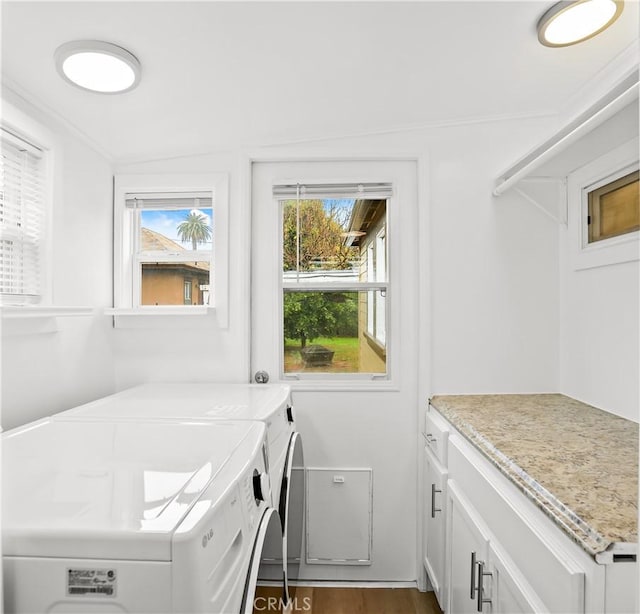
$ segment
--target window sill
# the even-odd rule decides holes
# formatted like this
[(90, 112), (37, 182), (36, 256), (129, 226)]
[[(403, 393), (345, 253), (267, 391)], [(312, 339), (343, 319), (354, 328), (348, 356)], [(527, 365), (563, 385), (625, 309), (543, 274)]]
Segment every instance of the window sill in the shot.
[(54, 306), (26, 305), (2, 305), (0, 309), (2, 324), (2, 338), (37, 335), (57, 334), (61, 329), (58, 318), (63, 317), (81, 317), (92, 316), (100, 312), (91, 307), (78, 307), (70, 306), (66, 307)]
[(395, 392), (399, 391), (398, 383), (387, 375), (382, 374), (358, 373), (288, 373), (281, 376), (278, 382), (287, 384), (293, 389), (303, 391), (338, 391), (343, 392), (380, 391)]
[(92, 307), (62, 306), (19, 305), (4, 305), (0, 307), (1, 319), (43, 318), (90, 316), (97, 311)]
[(640, 259), (640, 233), (636, 232), (630, 233), (602, 241), (594, 242), (575, 251), (573, 262), (574, 270), (581, 270), (613, 265), (636, 261)]
[(206, 306), (149, 306), (151, 307), (128, 308), (108, 308), (104, 309), (104, 314), (112, 316), (131, 316), (135, 317), (144, 316), (150, 316), (154, 317), (161, 316), (187, 316), (206, 315), (211, 313), (215, 313), (215, 308)]
[(201, 329), (213, 326), (221, 328), (218, 311), (214, 307), (204, 306), (151, 306), (138, 308), (108, 308), (104, 310), (104, 314), (113, 317), (114, 328), (126, 329)]
[(374, 392), (388, 392), (393, 393), (400, 392), (400, 388), (396, 383), (389, 381), (363, 380), (354, 380), (342, 382), (330, 381), (322, 382), (318, 380), (314, 380), (302, 379), (298, 380), (284, 377), (280, 382), (287, 385), (293, 390), (303, 392)]

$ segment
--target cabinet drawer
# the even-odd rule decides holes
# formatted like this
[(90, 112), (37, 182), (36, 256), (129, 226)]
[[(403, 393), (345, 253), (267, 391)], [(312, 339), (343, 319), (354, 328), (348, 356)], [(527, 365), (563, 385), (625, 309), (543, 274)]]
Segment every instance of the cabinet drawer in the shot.
[(594, 561), (565, 538), (558, 528), (504, 478), (473, 448), (457, 434), (449, 440), (449, 472), (488, 527), (495, 541), (503, 546), (516, 567), (551, 613), (558, 614), (573, 614), (585, 612), (585, 591), (596, 579), (593, 574), (601, 573)]
[(449, 427), (445, 420), (430, 406), (428, 406), (425, 415), (423, 430), (423, 434), (425, 441), (425, 445), (429, 448), (440, 463), (446, 468), (447, 466), (447, 449), (449, 433)]

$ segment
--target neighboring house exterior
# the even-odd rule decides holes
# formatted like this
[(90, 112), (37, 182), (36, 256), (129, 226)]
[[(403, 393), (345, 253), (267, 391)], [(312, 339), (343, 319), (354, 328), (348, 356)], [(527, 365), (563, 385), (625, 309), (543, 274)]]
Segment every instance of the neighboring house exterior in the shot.
[[(186, 263), (182, 262), (171, 263), (163, 262), (148, 262), (142, 264), (141, 295), (141, 305), (203, 305), (208, 303), (209, 285), (209, 263), (205, 262)], [(153, 252), (165, 251), (169, 252), (184, 251), (183, 247), (161, 234), (142, 227), (141, 232), (142, 250)]]
[[(359, 276), (361, 281), (387, 282), (386, 231), (386, 200), (356, 200), (348, 230), (349, 244), (359, 248)], [(386, 366), (386, 291), (371, 291), (359, 293), (358, 334), (360, 341), (360, 372), (385, 373)]]

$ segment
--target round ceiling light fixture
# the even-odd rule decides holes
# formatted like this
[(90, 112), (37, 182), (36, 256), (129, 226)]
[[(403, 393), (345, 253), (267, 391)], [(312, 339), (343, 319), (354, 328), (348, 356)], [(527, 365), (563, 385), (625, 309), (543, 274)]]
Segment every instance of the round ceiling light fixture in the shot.
[(622, 13), (624, 1), (620, 0), (573, 0), (560, 2), (551, 7), (541, 18), (537, 24), (538, 38), (541, 44), (551, 47), (559, 47), (568, 46), (588, 39), (596, 35), (611, 25)]
[(125, 92), (134, 88), (139, 82), (141, 71), (140, 63), (136, 57), (125, 49), (111, 43), (101, 41), (84, 40), (65, 43), (58, 48), (55, 53), (55, 62), (58, 71), (63, 78), (74, 85), (86, 90), (108, 94)]

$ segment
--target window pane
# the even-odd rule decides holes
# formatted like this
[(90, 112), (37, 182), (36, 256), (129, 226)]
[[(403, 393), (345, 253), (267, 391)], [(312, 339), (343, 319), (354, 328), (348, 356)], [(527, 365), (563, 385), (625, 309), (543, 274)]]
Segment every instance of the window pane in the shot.
[(376, 281), (386, 281), (386, 236), (384, 230), (378, 234), (376, 242)]
[(640, 224), (639, 174), (637, 171), (590, 192), (588, 196), (589, 216), (589, 242), (593, 242), (614, 237), (639, 230)]
[(375, 290), (369, 290), (367, 293), (367, 305), (365, 313), (365, 316), (367, 320), (367, 332), (372, 336), (376, 333), (376, 295)]
[(369, 301), (369, 295), (380, 294), (380, 291), (341, 292), (337, 291), (291, 292), (285, 291), (283, 296), (284, 326), (284, 373), (302, 372), (331, 373), (386, 373), (386, 351), (383, 344), (367, 331), (368, 304), (376, 305), (376, 300)]
[(386, 293), (382, 291), (370, 291), (370, 294), (375, 294), (375, 341), (384, 347), (386, 338)]
[(209, 263), (203, 262), (193, 262), (175, 263), (141, 263), (141, 290), (140, 305), (209, 305)]
[(42, 253), (46, 222), (45, 209), (45, 168), (43, 158), (33, 152), (28, 144), (16, 139), (2, 129), (2, 138), (0, 138), (0, 292), (4, 295), (13, 295), (20, 302), (36, 302), (42, 291), (41, 282)]
[(139, 209), (140, 221), (139, 250), (143, 252), (150, 251), (156, 251), (177, 252), (187, 250), (210, 250), (212, 246), (212, 224), (213, 212), (212, 208), (196, 208), (192, 209)]
[(0, 291), (5, 294), (19, 295), (25, 297), (38, 295), (39, 291), (40, 270), (38, 245), (22, 241), (0, 240)]
[(386, 200), (328, 199), (282, 200), (283, 276), (284, 281), (310, 281), (315, 282), (356, 281), (367, 279), (367, 246), (375, 237), (375, 232), (386, 225)]

